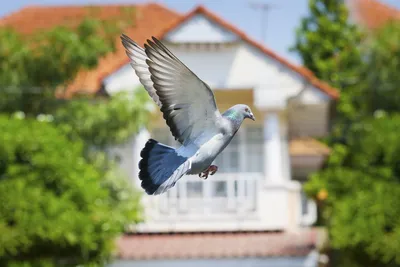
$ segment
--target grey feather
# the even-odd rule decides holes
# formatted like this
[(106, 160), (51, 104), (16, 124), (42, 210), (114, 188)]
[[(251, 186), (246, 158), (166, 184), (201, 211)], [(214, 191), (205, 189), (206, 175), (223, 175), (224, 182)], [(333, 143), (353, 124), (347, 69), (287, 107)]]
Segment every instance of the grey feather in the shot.
[(161, 103), (154, 87), (151, 79), (151, 75), (146, 64), (147, 56), (143, 48), (141, 47), (129, 37), (123, 34), (121, 37), (122, 43), (126, 50), (126, 55), (130, 58), (131, 62), (130, 64), (133, 68), (141, 83), (155, 103), (161, 108)]
[[(153, 41), (147, 40), (145, 47), (145, 52), (148, 58), (147, 62), (155, 90), (162, 104), (161, 110), (164, 118), (172, 133), (176, 140), (183, 144), (186, 143), (195, 142), (204, 130), (212, 132), (218, 132), (217, 123), (221, 116), (217, 108), (213, 92), (206, 83), (199, 78), (157, 39), (153, 37)], [(198, 143), (199, 147), (202, 144)]]

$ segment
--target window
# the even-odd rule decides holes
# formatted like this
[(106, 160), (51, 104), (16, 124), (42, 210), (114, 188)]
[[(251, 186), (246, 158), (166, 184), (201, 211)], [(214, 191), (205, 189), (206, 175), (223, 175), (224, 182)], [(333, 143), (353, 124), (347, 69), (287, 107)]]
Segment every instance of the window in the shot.
[(245, 141), (246, 145), (245, 146), (246, 163), (244, 167), (246, 172), (263, 172), (264, 160), (263, 134), (263, 127), (246, 127)]

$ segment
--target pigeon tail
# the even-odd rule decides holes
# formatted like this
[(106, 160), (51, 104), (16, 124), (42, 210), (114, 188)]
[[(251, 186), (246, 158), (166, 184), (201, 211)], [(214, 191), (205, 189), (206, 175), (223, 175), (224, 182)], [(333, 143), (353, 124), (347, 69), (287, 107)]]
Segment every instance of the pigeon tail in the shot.
[(140, 154), (142, 158), (139, 163), (139, 178), (142, 182), (141, 185), (148, 195), (155, 195), (163, 193), (175, 185), (176, 181), (190, 170), (190, 162), (187, 157), (180, 156), (174, 148), (164, 145), (153, 139), (149, 139)]

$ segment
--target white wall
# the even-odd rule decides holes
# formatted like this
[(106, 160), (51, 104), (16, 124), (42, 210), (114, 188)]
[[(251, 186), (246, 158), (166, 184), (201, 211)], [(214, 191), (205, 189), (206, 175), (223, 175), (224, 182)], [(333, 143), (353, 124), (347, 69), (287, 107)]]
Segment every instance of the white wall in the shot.
[(132, 90), (140, 85), (141, 85), (138, 77), (134, 71), (130, 64), (126, 64), (115, 72), (105, 78), (103, 81), (104, 82), (106, 91), (110, 94), (116, 93), (120, 91), (128, 90)]
[(232, 33), (226, 30), (212, 22), (206, 18), (202, 15), (198, 14), (193, 17), (189, 21), (185, 23), (168, 33), (165, 39), (171, 42), (182, 43), (214, 43), (231, 42), (238, 39), (238, 37)]
[[(182, 46), (177, 46), (171, 45), (169, 47), (174, 54), (186, 65), (201, 79), (205, 82), (212, 88), (225, 88), (229, 85), (226, 82), (230, 80), (232, 67), (237, 56), (238, 46), (219, 47), (221, 48), (211, 50), (191, 48), (186, 48)], [(233, 84), (232, 89), (241, 85)]]

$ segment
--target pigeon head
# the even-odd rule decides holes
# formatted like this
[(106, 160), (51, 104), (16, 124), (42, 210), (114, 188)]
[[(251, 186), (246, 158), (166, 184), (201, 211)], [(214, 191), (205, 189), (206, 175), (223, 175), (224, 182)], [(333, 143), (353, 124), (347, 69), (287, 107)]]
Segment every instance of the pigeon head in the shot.
[(248, 118), (254, 121), (255, 121), (255, 118), (250, 108), (246, 105), (242, 104), (237, 104), (239, 105), (236, 105), (227, 110), (223, 115), (231, 120), (239, 123), (240, 124), (244, 119)]
[(254, 121), (255, 121), (255, 119), (254, 115), (251, 110), (247, 105), (242, 105), (243, 107), (242, 106), (243, 111), (242, 111), (244, 115), (244, 118), (248, 118)]
[(249, 106), (242, 104), (238, 104), (233, 107), (236, 112), (237, 110), (238, 115), (242, 115), (240, 116), (244, 119), (248, 118), (254, 121), (255, 121), (255, 118)]

